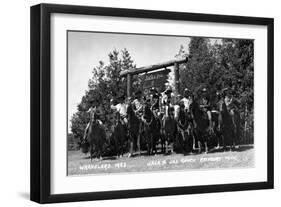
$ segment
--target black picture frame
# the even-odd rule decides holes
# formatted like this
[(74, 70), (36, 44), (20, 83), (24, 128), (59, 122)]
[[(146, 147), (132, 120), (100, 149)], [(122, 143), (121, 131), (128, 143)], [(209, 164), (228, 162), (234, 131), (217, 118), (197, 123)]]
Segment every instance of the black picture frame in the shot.
[[(273, 65), (274, 61), (274, 20), (271, 18), (217, 15), (159, 11), (96, 7), (48, 4), (40, 4), (31, 7), (31, 34), (30, 39), (31, 55), (30, 59), (31, 65), (31, 136), (31, 147), (30, 158), (31, 162), (30, 187), (30, 199), (35, 202), (46, 203), (80, 201), (111, 199), (157, 196), (219, 192), (264, 189), (272, 189), (274, 186), (274, 149), (273, 145), (274, 119), (274, 77)], [(51, 168), (50, 157), (50, 151), (51, 147), (50, 138), (50, 130), (51, 116), (50, 112), (51, 88), (50, 82), (51, 78), (50, 69), (50, 15), (53, 13), (61, 13), (90, 15), (142, 18), (170, 20), (175, 20), (214, 23), (225, 23), (255, 25), (262, 25), (267, 26), (267, 72), (268, 78), (267, 91), (268, 95), (267, 100), (267, 112), (268, 116), (267, 123), (267, 182), (256, 182), (232, 184), (212, 185), (177, 187), (145, 189), (114, 191), (77, 193), (71, 194), (51, 194), (50, 173)]]

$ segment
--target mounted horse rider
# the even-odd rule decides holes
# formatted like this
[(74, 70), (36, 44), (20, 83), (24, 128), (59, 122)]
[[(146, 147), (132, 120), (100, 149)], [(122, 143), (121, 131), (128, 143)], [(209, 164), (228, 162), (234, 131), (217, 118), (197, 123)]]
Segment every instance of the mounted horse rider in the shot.
[(193, 128), (196, 127), (196, 124), (194, 120), (194, 116), (193, 112), (192, 108), (193, 110), (194, 97), (192, 93), (189, 89), (185, 88), (184, 91), (184, 95), (182, 99), (180, 100), (180, 104), (181, 108), (184, 108), (185, 114), (186, 112), (188, 122), (193, 125), (192, 126)]
[(199, 101), (199, 106), (201, 110), (205, 112), (208, 116), (209, 123), (209, 127), (208, 130), (212, 130), (211, 115), (211, 108), (210, 101), (208, 96), (208, 92), (206, 88), (203, 88), (202, 90), (201, 97)]
[(88, 142), (89, 144), (90, 150), (90, 154), (91, 162), (93, 157), (93, 156), (95, 152), (95, 156), (99, 159), (101, 159), (103, 154), (103, 149), (106, 138), (105, 129), (101, 120), (100, 119), (103, 112), (102, 108), (98, 99), (94, 99), (90, 101), (90, 107), (88, 111), (90, 118), (90, 120), (86, 127), (83, 138), (84, 143)]
[(115, 147), (117, 155), (117, 157), (121, 157), (124, 155), (125, 149), (125, 141), (127, 137), (127, 127), (128, 123), (127, 116), (127, 105), (125, 102), (125, 96), (122, 94), (117, 97), (117, 103), (112, 100), (111, 101), (110, 105), (111, 109), (115, 111), (116, 119), (116, 120), (113, 131), (113, 136), (115, 143)]
[(171, 116), (171, 113), (174, 113), (174, 107), (175, 97), (173, 92), (170, 86), (167, 86), (166, 90), (163, 93), (162, 91), (162, 96), (161, 103), (164, 113), (164, 117), (167, 116), (165, 117)]
[(162, 94), (161, 105), (162, 105), (161, 109), (163, 109), (161, 111), (164, 115), (161, 121), (162, 125), (163, 137), (165, 141), (165, 152), (168, 153), (168, 146), (171, 145), (171, 151), (173, 154), (174, 148), (174, 142), (176, 141), (177, 131), (177, 125), (175, 117), (176, 113), (175, 109), (175, 105), (177, 108), (178, 106), (175, 102), (175, 96), (172, 91), (171, 87), (167, 85), (166, 89)]
[(208, 95), (208, 90), (204, 87), (201, 91), (200, 97), (197, 104), (199, 104), (198, 105), (194, 107), (198, 109), (196, 111), (194, 115), (194, 116), (196, 123), (196, 134), (198, 143), (199, 151), (200, 153), (202, 149), (202, 143), (204, 143), (205, 153), (208, 153), (208, 140), (213, 133), (212, 121), (211, 112), (211, 107)]
[(100, 115), (101, 116), (103, 112), (102, 108), (98, 99), (93, 99), (91, 100), (90, 101), (90, 106), (87, 112), (89, 114), (90, 120), (87, 125), (84, 132), (83, 140), (85, 140), (86, 139), (88, 134), (89, 128), (92, 122), (95, 121), (101, 125), (102, 126), (104, 125), (100, 119)]
[(142, 97), (142, 91), (138, 90), (134, 93), (135, 98), (132, 103), (135, 114), (140, 118), (142, 115), (143, 108), (144, 102), (143, 98)]
[(190, 90), (186, 88), (185, 87), (183, 94), (183, 98), (179, 101), (182, 102), (184, 105), (184, 107), (187, 113), (188, 112), (190, 111), (190, 106), (192, 102), (192, 94)]
[(215, 149), (219, 149), (222, 145), (225, 150), (225, 143), (223, 139), (222, 132), (222, 113), (221, 115), (222, 110), (222, 106), (224, 102), (224, 100), (223, 91), (219, 90), (217, 90), (214, 97), (212, 101), (211, 108), (211, 113), (212, 117), (213, 127), (215, 138)]
[(197, 125), (196, 126), (196, 122), (194, 118), (194, 96), (190, 90), (186, 88), (185, 87), (183, 94), (184, 94), (179, 103), (180, 109), (180, 114), (184, 114), (185, 116), (185, 120), (184, 118), (185, 123), (183, 125), (183, 118), (179, 118), (181, 119), (178, 121), (179, 128), (181, 132), (184, 128), (184, 132), (188, 133), (187, 134), (188, 139), (188, 146), (190, 150), (187, 151), (195, 150), (195, 133), (194, 131)]
[(112, 110), (114, 110), (119, 113), (120, 116), (118, 121), (119, 121), (123, 124), (121, 125), (127, 126), (128, 122), (127, 117), (127, 104), (125, 102), (125, 96), (122, 94), (117, 97), (117, 104), (114, 104), (112, 99), (111, 101), (111, 106), (110, 106)]
[(239, 127), (240, 125), (240, 118), (239, 109), (240, 103), (234, 96), (235, 91), (230, 88), (226, 88), (225, 90), (224, 88), (224, 104), (225, 108), (222, 108), (222, 110), (225, 109), (230, 117), (230, 121), (222, 124), (226, 125), (230, 125), (225, 127), (226, 128), (234, 128), (232, 129), (228, 129), (231, 131), (224, 131), (225, 135), (229, 145), (232, 147), (236, 147), (236, 142), (239, 141), (240, 131)]
[(155, 117), (159, 117), (160, 113), (159, 114), (160, 110), (160, 98), (158, 94), (158, 92), (154, 87), (150, 89), (151, 105), (151, 109)]
[(231, 115), (232, 114), (233, 114), (239, 110), (239, 106), (240, 104), (239, 102), (234, 96), (235, 91), (230, 88), (226, 88), (224, 91), (224, 101), (226, 105), (227, 109)]

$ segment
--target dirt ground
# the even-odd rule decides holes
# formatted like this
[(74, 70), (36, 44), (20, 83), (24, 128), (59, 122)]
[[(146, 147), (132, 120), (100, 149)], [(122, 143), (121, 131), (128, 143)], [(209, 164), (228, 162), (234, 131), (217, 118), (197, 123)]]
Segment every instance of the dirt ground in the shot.
[(252, 146), (240, 146), (240, 148), (231, 151), (227, 150), (225, 151), (221, 149), (212, 151), (207, 154), (190, 154), (186, 155), (173, 153), (168, 155), (160, 154), (148, 156), (143, 152), (139, 155), (128, 158), (126, 154), (122, 157), (105, 157), (102, 159), (94, 159), (91, 161), (88, 154), (84, 154), (80, 151), (68, 151), (68, 175), (102, 174), (113, 173), (142, 172), (172, 170), (200, 170), (214, 168), (218, 168), (222, 169), (229, 168), (245, 168), (254, 167), (254, 150)]

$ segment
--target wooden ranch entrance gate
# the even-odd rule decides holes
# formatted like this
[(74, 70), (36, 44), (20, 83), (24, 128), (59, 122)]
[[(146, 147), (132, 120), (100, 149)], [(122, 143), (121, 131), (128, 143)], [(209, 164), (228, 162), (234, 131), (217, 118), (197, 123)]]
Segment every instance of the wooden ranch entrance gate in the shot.
[(152, 71), (160, 69), (164, 69), (171, 66), (174, 66), (174, 71), (175, 89), (175, 93), (178, 94), (179, 92), (179, 64), (185, 63), (188, 61), (188, 57), (180, 59), (172, 60), (165, 62), (151, 65), (138, 68), (134, 69), (126, 70), (121, 72), (120, 75), (122, 77), (126, 76), (127, 82), (127, 97), (131, 97), (132, 76), (135, 75)]

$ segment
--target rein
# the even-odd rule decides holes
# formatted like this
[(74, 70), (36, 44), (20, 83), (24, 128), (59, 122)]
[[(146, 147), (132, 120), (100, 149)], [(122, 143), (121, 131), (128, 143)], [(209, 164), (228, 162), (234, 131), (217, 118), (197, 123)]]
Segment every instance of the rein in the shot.
[(186, 121), (187, 123), (186, 117), (184, 117), (184, 124), (181, 124), (181, 120), (179, 119), (178, 123), (181, 128), (184, 128), (186, 125)]
[(150, 110), (151, 114), (151, 118), (150, 122), (147, 122), (145, 118), (144, 120), (144, 123), (149, 126), (152, 124), (153, 118), (153, 114)]

